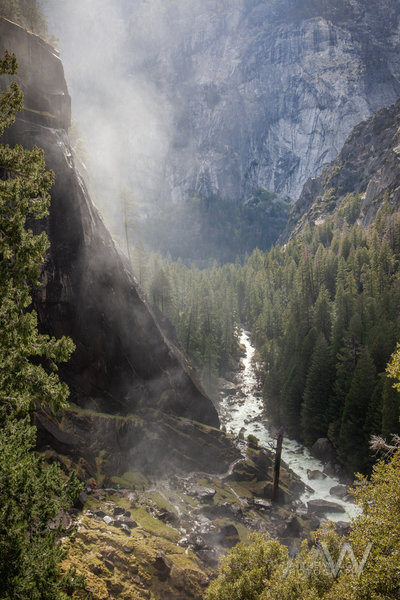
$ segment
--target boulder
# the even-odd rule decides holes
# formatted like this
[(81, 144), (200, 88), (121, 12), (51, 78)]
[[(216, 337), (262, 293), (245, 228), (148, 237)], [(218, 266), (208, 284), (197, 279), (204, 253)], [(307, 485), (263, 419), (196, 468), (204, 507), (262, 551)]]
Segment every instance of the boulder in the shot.
[(130, 529), (127, 524), (123, 523), (121, 525), (121, 529), (127, 536), (131, 535)]
[(115, 506), (113, 510), (113, 516), (116, 517), (125, 513), (125, 509), (119, 506)]
[(348, 536), (351, 530), (351, 523), (350, 523), (346, 521), (337, 521), (335, 524), (335, 530), (338, 534), (340, 536)]
[(314, 499), (316, 500), (311, 500), (307, 502), (308, 512), (313, 513), (319, 515), (323, 515), (327, 513), (333, 513), (331, 512), (342, 513), (346, 511), (343, 506), (334, 502), (327, 501), (322, 499)]
[(138, 523), (133, 519), (132, 518), (125, 515), (118, 515), (114, 522), (114, 524), (118, 524), (117, 526), (122, 525), (120, 526), (125, 525), (130, 528), (134, 528), (138, 527)]
[(319, 438), (313, 445), (310, 450), (312, 455), (319, 460), (324, 464), (330, 462), (334, 463), (336, 459), (336, 454), (332, 444), (327, 438)]
[(334, 486), (329, 490), (330, 495), (331, 495), (337, 498), (342, 499), (348, 496), (348, 489), (346, 485), (339, 484)]
[(107, 525), (111, 525), (113, 522), (114, 521), (112, 517), (108, 515), (107, 514), (104, 518), (103, 516), (103, 520)]
[(296, 538), (301, 536), (303, 528), (300, 522), (296, 516), (292, 516), (282, 522), (278, 528), (278, 533), (279, 537), (284, 538)]
[(171, 571), (172, 565), (170, 561), (165, 557), (163, 553), (158, 552), (155, 560), (153, 564), (155, 568), (158, 572), (158, 577), (162, 580), (166, 579), (169, 575)]
[(83, 509), (88, 497), (87, 493), (82, 491), (77, 498), (74, 503), (74, 507), (79, 510), (83, 510)]
[(233, 524), (227, 524), (229, 525), (224, 525), (220, 527), (217, 533), (219, 540), (219, 544), (227, 548), (231, 548), (237, 544), (240, 540), (238, 531)]
[(263, 499), (257, 498), (253, 500), (253, 503), (254, 507), (262, 511), (271, 510), (272, 506), (272, 503), (269, 501)]
[(199, 485), (192, 484), (192, 485), (187, 486), (186, 490), (189, 496), (196, 496), (202, 502), (208, 502), (212, 500), (216, 493), (215, 489)]
[(309, 480), (322, 480), (326, 478), (328, 476), (319, 470), (313, 470), (307, 469), (307, 476)]

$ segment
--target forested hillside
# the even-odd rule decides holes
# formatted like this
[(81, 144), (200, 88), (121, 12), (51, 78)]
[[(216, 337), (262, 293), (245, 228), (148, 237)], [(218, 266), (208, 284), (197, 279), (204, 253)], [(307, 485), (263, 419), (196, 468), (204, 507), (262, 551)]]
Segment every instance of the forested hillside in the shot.
[[(399, 337), (400, 285), (400, 214), (382, 211), (374, 226), (369, 231), (352, 222), (343, 208), (341, 212), (321, 225), (309, 230), (282, 248), (278, 247), (263, 255), (256, 250), (241, 270), (238, 279), (239, 301), (242, 317), (250, 326), (263, 360), (264, 395), (268, 413), (275, 422), (283, 424), (290, 435), (304, 440), (307, 445), (313, 444), (317, 438), (327, 436), (337, 449), (342, 461), (350, 471), (367, 470), (370, 464), (368, 445), (371, 434), (387, 435), (399, 431), (400, 397), (385, 376), (385, 367)], [(349, 206), (357, 198), (349, 198)]]

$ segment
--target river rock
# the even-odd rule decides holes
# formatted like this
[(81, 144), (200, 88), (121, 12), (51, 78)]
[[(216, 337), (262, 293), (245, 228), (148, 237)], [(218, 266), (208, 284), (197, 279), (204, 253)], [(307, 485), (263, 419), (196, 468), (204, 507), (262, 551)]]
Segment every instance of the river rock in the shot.
[(322, 480), (326, 478), (327, 477), (326, 474), (325, 474), (319, 470), (313, 470), (307, 469), (307, 476), (309, 480)]
[(339, 484), (334, 486), (329, 490), (330, 495), (331, 495), (337, 498), (341, 499), (345, 498), (348, 494), (348, 489), (346, 485)]
[(235, 392), (237, 388), (236, 384), (223, 378), (219, 378), (218, 386), (221, 392), (228, 394)]
[(323, 463), (325, 464), (329, 462), (335, 463), (336, 458), (336, 454), (332, 444), (327, 438), (319, 438), (313, 445), (310, 450), (312, 455)]
[(314, 513), (318, 515), (323, 515), (327, 513), (334, 512), (341, 513), (345, 512), (344, 507), (339, 504), (321, 499), (314, 499), (316, 500), (311, 500), (307, 502), (308, 510), (309, 513)]

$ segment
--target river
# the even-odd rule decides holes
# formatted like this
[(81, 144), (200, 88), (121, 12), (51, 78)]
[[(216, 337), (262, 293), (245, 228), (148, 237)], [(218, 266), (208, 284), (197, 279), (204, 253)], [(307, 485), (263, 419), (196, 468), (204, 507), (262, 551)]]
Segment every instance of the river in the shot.
[[(242, 329), (240, 342), (247, 352), (241, 360), (242, 366), (237, 376), (236, 389), (223, 394), (219, 408), (221, 424), (225, 426), (227, 431), (238, 436), (240, 431), (244, 431), (245, 439), (251, 433), (259, 439), (259, 445), (268, 448), (275, 445), (276, 441), (273, 432), (266, 419), (263, 402), (258, 390), (254, 359), (255, 350), (251, 343), (250, 334)], [(317, 480), (308, 480), (307, 470), (316, 470), (323, 471), (323, 464), (311, 455), (307, 448), (294, 440), (284, 438), (282, 453), (282, 459), (301, 479), (313, 491), (306, 491), (301, 499), (304, 503), (313, 499), (321, 499), (341, 504), (344, 508), (348, 519), (355, 517), (359, 511), (357, 506), (350, 502), (333, 497), (329, 492), (332, 487), (341, 483), (338, 479), (327, 476), (323, 479)], [(330, 513), (325, 516), (334, 521), (346, 519), (344, 513)]]

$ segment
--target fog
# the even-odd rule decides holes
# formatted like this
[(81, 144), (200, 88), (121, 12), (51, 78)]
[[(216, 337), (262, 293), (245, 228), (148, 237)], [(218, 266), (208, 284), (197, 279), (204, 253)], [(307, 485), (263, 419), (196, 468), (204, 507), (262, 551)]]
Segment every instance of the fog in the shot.
[[(173, 109), (145, 67), (145, 46), (148, 42), (145, 22), (138, 28), (135, 20), (127, 18), (143, 3), (105, 0), (52, 0), (45, 8), (49, 21), (49, 29), (57, 38), (68, 86), (72, 99), (72, 113), (79, 135), (83, 139), (88, 153), (79, 153), (87, 169), (86, 177), (95, 202), (114, 231), (121, 225), (121, 208), (118, 194), (124, 188), (130, 188), (144, 215), (152, 203), (161, 199), (165, 193), (164, 166), (172, 133)], [(152, 22), (152, 35), (156, 34), (156, 24)], [(73, 145), (76, 137), (75, 133), (72, 137)]]

